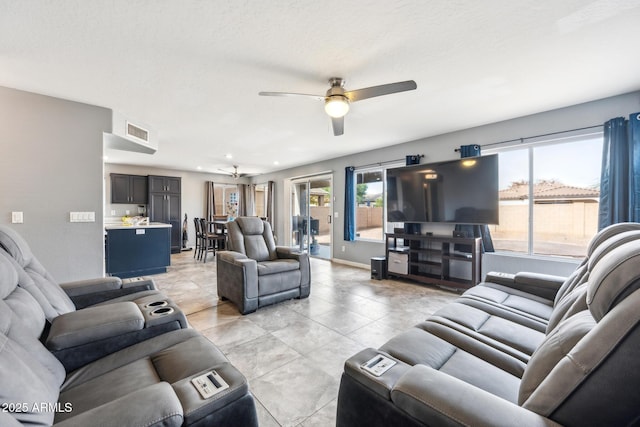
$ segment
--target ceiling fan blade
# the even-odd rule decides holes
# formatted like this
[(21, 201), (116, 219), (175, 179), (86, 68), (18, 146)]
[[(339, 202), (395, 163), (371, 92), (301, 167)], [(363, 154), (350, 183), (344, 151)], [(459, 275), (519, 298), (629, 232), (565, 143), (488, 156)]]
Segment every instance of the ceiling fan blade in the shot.
[(334, 118), (331, 119), (334, 136), (338, 136), (343, 135), (344, 131), (344, 117)]
[(259, 96), (292, 96), (307, 97), (314, 98), (320, 100), (324, 100), (326, 96), (318, 95), (307, 94), (297, 93), (275, 92), (259, 92)]
[(374, 97), (412, 90), (416, 90), (417, 86), (416, 81), (410, 80), (408, 81), (398, 82), (376, 86), (345, 92), (345, 96), (349, 98), (350, 102), (354, 102)]

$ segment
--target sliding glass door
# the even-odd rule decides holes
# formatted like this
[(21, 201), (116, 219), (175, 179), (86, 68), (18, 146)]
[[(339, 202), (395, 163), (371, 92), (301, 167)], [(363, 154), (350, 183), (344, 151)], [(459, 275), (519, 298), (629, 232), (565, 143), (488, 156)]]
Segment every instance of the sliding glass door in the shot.
[(315, 257), (330, 259), (332, 255), (332, 175), (323, 175), (293, 180), (291, 184), (290, 202), (291, 210), (291, 246), (297, 250), (304, 251)]

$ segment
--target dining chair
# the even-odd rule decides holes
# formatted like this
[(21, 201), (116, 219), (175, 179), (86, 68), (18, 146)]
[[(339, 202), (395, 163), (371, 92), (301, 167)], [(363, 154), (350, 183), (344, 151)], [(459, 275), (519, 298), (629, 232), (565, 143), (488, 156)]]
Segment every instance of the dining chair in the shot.
[(200, 259), (200, 254), (202, 246), (202, 234), (200, 218), (194, 218), (196, 217), (193, 218), (195, 230), (195, 243), (194, 258)]
[(201, 246), (201, 250), (203, 262), (206, 263), (208, 253), (211, 252), (215, 255), (215, 251), (221, 246), (226, 239), (226, 235), (222, 234), (218, 234), (209, 230), (210, 223), (204, 218), (200, 218), (200, 227), (202, 231), (203, 236)]

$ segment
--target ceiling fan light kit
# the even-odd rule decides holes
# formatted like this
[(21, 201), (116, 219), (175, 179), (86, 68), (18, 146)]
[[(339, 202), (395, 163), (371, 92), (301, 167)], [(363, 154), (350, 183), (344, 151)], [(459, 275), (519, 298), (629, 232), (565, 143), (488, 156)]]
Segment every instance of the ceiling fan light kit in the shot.
[(412, 80), (376, 86), (345, 92), (344, 88), (345, 80), (338, 77), (333, 77), (329, 79), (330, 87), (325, 96), (295, 93), (279, 92), (259, 92), (259, 96), (298, 96), (309, 97), (325, 101), (325, 111), (331, 118), (332, 126), (334, 135), (337, 136), (344, 134), (344, 121), (343, 117), (348, 113), (350, 107), (350, 103), (374, 97), (417, 89), (417, 84)]
[(334, 118), (338, 118), (343, 117), (348, 113), (349, 109), (349, 101), (346, 97), (339, 95), (333, 95), (326, 98), (325, 105), (325, 111), (330, 117)]

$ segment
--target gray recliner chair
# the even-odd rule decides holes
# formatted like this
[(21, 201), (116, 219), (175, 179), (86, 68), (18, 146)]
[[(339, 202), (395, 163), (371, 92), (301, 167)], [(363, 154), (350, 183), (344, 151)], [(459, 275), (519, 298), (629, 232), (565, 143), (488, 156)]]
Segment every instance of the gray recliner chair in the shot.
[(296, 252), (287, 247), (276, 246), (270, 224), (257, 217), (240, 217), (228, 224), (228, 251), (222, 251), (217, 253), (217, 277), (218, 295), (233, 302), (242, 314), (247, 314), (261, 307), (294, 298), (307, 298), (310, 293), (310, 266), (308, 254)]

